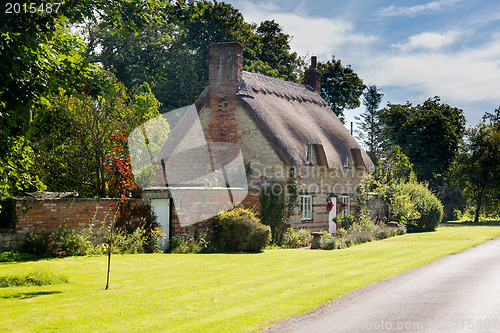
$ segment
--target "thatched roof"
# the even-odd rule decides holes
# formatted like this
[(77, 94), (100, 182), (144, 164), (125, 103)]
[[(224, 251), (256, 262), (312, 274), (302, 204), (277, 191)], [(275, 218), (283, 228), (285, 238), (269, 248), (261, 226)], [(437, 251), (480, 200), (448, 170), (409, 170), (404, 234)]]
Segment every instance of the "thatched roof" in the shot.
[[(236, 97), (242, 104), (250, 117), (273, 148), (282, 161), (290, 165), (306, 165), (308, 146), (312, 144), (318, 158), (313, 164), (322, 164), (331, 168), (343, 168), (350, 150), (352, 151), (355, 167), (362, 168), (370, 172), (374, 172), (374, 166), (372, 161), (321, 97), (311, 87), (244, 71), (241, 79)], [(196, 103), (197, 109), (201, 110), (208, 100), (208, 89), (205, 89)]]

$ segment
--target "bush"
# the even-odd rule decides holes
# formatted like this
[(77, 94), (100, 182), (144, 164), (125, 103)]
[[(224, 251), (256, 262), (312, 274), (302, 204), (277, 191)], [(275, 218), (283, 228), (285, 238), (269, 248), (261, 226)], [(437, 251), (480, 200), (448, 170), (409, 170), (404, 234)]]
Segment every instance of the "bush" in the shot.
[(441, 221), (443, 214), (443, 206), (437, 197), (429, 190), (427, 186), (416, 182), (410, 182), (401, 185), (401, 188), (404, 193), (408, 194), (415, 208), (419, 214), (419, 218), (408, 221), (407, 228), (409, 232), (434, 231)]
[(58, 228), (60, 229), (46, 230), (36, 233), (33, 231), (27, 235), (21, 247), (22, 252), (31, 254), (42, 257), (70, 256), (79, 255), (85, 255), (87, 246), (87, 236), (82, 233), (64, 228)]
[(208, 243), (205, 239), (201, 238), (197, 239), (189, 235), (180, 235), (172, 238), (170, 245), (170, 252), (180, 254), (195, 253), (199, 253), (207, 251), (208, 247)]
[(213, 220), (214, 242), (219, 242), (224, 244), (227, 250), (233, 251), (254, 252), (261, 252), (270, 241), (270, 228), (260, 223), (259, 220), (251, 210), (238, 207), (235, 207), (230, 210), (220, 213)]
[(16, 251), (6, 251), (0, 253), (0, 262), (10, 262), (28, 260), (36, 259), (37, 258), (32, 255), (24, 253), (20, 253)]
[[(115, 222), (115, 227), (123, 234), (129, 234), (128, 238), (133, 237), (137, 237), (137, 232), (139, 228), (143, 233), (141, 241), (141, 252), (152, 253), (157, 252), (160, 250), (157, 244), (158, 239), (162, 237), (160, 227), (157, 221), (157, 216), (152, 212), (150, 203), (146, 202), (142, 202), (133, 204), (128, 200), (121, 205), (120, 211)], [(130, 246), (129, 250), (133, 250)]]
[(312, 241), (312, 237), (310, 231), (305, 229), (297, 229), (289, 228), (284, 235), (283, 243), (283, 247), (288, 248), (301, 248), (310, 246)]

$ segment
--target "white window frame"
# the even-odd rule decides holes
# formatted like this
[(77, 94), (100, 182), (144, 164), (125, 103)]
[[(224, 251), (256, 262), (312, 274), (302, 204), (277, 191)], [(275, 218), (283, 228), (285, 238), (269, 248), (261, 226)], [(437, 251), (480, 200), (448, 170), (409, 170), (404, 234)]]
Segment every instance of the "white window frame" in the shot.
[(345, 218), (348, 213), (349, 215), (350, 209), (350, 197), (348, 196), (340, 196), (340, 202), (342, 203), (346, 203), (347, 205), (341, 212), (341, 218)]
[(313, 215), (313, 199), (312, 195), (301, 195), (301, 220), (312, 220)]

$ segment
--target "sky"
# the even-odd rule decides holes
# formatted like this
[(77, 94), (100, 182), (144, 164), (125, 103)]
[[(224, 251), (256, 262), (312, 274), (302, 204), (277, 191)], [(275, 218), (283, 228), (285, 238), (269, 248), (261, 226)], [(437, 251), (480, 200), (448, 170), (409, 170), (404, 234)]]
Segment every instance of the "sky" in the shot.
[[(485, 112), (492, 112), (500, 106), (500, 0), (438, 0), (434, 1), (342, 0), (269, 0), (265, 1), (225, 0), (241, 12), (247, 22), (259, 23), (265, 20), (275, 20), (292, 39), (290, 45), (299, 56), (317, 56), (319, 61), (328, 61), (333, 56), (352, 68), (367, 85), (376, 85), (384, 95), (381, 105), (382, 108), (389, 102), (395, 104), (420, 104), (431, 97), (440, 96), (441, 102), (462, 109), (469, 125), (478, 124)], [(356, 110), (345, 110), (346, 123), (356, 120), (352, 117), (365, 109), (362, 107)]]

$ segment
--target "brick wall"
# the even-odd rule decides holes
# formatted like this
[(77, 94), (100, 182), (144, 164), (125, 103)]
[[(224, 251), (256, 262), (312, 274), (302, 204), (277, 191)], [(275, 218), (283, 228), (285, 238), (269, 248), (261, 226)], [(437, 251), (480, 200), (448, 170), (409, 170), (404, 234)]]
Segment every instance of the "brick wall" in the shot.
[[(119, 199), (68, 198), (39, 200), (28, 198), (18, 198), (16, 204), (16, 210), (18, 218), (17, 231), (25, 233), (35, 230), (58, 228), (62, 226), (66, 226), (71, 229), (78, 230), (85, 229), (92, 221), (97, 228), (111, 220), (114, 206), (119, 202)], [(139, 202), (143, 199), (129, 199), (133, 202)]]
[(242, 77), (243, 63), (243, 45), (239, 43), (222, 43), (220, 44), (212, 44), (209, 49), (209, 106), (212, 110), (212, 115), (209, 121), (209, 136), (213, 142), (226, 142), (235, 144), (239, 141), (236, 125), (236, 121), (234, 113), (237, 103), (235, 96)]

